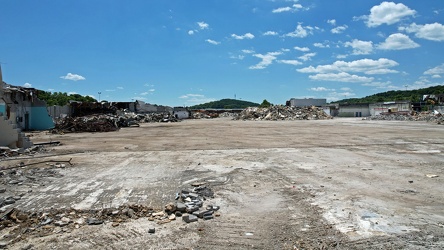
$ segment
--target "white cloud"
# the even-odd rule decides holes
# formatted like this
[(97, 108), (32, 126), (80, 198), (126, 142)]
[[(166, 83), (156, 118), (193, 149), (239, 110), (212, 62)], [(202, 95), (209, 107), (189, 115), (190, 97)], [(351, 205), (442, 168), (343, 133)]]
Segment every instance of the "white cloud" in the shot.
[(402, 19), (406, 17), (415, 15), (416, 11), (409, 8), (401, 3), (396, 4), (393, 2), (383, 2), (379, 5), (373, 6), (370, 11), (370, 15), (368, 16), (367, 25), (369, 27), (376, 27), (380, 25), (385, 24), (390, 25), (398, 22)]
[(211, 44), (216, 45), (220, 44), (221, 43), (210, 39), (208, 39), (206, 40), (205, 41)]
[(259, 58), (263, 60), (257, 64), (253, 66), (250, 66), (249, 69), (264, 69), (268, 66), (273, 63), (274, 60), (276, 60), (277, 56), (282, 54), (282, 52), (268, 52), (268, 53), (264, 55), (262, 54), (256, 54), (252, 55)]
[(434, 22), (436, 23), (422, 25), (418, 25), (414, 23), (407, 27), (400, 27), (399, 30), (408, 32), (409, 33), (415, 33), (415, 36), (419, 38), (435, 41), (444, 41), (444, 25)]
[(208, 29), (209, 28), (209, 24), (208, 24), (204, 22), (197, 22), (197, 23), (199, 27), (199, 28), (203, 30), (204, 29)]
[(117, 87), (117, 89), (121, 89), (121, 90), (125, 88), (121, 87)]
[(435, 75), (444, 74), (444, 63), (440, 65), (430, 69), (424, 72), (425, 75)]
[(300, 59), (304, 61), (312, 60), (310, 59), (316, 55), (316, 53), (314, 52), (312, 53), (307, 53), (302, 56), (298, 57)]
[(327, 20), (327, 23), (332, 24), (330, 25), (336, 26), (336, 20), (334, 19), (330, 19), (332, 20)]
[(327, 44), (319, 43), (314, 43), (313, 45), (314, 47), (323, 48), (328, 48), (331, 47)]
[[(304, 8), (303, 7), (301, 4), (294, 4), (291, 6), (282, 7), (275, 9), (273, 9), (272, 12), (273, 13), (292, 12), (293, 12), (297, 11)], [(308, 8), (305, 9), (308, 10)]]
[(370, 54), (373, 50), (373, 45), (371, 41), (362, 41), (357, 39), (353, 39), (351, 42), (347, 42), (343, 45), (346, 47), (352, 47), (353, 49), (352, 55), (365, 55)]
[(407, 35), (399, 33), (397, 33), (390, 35), (384, 42), (380, 43), (377, 47), (378, 49), (387, 50), (399, 50), (416, 48), (420, 46), (420, 45), (416, 43), (407, 36)]
[(297, 46), (293, 48), (296, 50), (300, 50), (298, 51), (307, 52), (311, 50), (307, 47), (299, 47)]
[(77, 81), (81, 80), (85, 80), (86, 78), (80, 75), (76, 74), (69, 73), (65, 76), (61, 76), (60, 78), (67, 80)]
[(272, 13), (280, 13), (285, 12), (292, 11), (292, 8), (287, 6), (288, 7), (282, 7), (272, 10)]
[(431, 78), (441, 78), (441, 75), (432, 75)]
[(249, 50), (245, 49), (241, 51), (244, 53), (249, 54), (256, 52), (253, 50)]
[(362, 59), (354, 61), (349, 62), (341, 61), (337, 61), (332, 64), (328, 65), (319, 65), (315, 67), (311, 66), (296, 70), (302, 73), (319, 73), (342, 72), (359, 72), (367, 74), (397, 73), (397, 71), (389, 69), (389, 68), (400, 65), (396, 62), (385, 58), (381, 58), (377, 60), (367, 59)]
[(335, 91), (335, 89), (330, 89), (323, 87), (312, 87), (314, 88), (310, 88), (309, 90), (317, 92), (331, 91)]
[(26, 83), (22, 86), (25, 88), (31, 88), (32, 86), (32, 84), (28, 83)]
[(254, 35), (250, 33), (245, 33), (247, 34), (241, 35), (232, 34), (231, 37), (232, 37), (238, 40), (249, 39), (253, 39), (255, 36)]
[(194, 30), (189, 30), (188, 33), (189, 35), (193, 35), (195, 33)]
[(306, 37), (311, 34), (313, 34), (313, 32), (314, 28), (310, 26), (305, 26), (305, 27), (300, 24), (298, 24), (295, 30), (295, 31), (285, 34), (285, 36), (292, 37), (302, 38)]
[(277, 62), (285, 64), (295, 65), (299, 65), (302, 64), (302, 63), (296, 60), (278, 60)]
[(264, 32), (263, 35), (266, 36), (274, 36), (278, 35), (278, 33), (274, 31), (266, 31), (268, 32)]
[(335, 34), (339, 34), (344, 32), (348, 27), (347, 25), (341, 25), (343, 26), (338, 26), (332, 29), (331, 28), (331, 33)]
[(310, 75), (309, 78), (313, 80), (324, 81), (328, 81), (347, 82), (369, 82), (373, 81), (374, 77), (367, 77), (355, 75), (352, 75), (345, 72), (340, 72), (342, 73), (330, 73), (322, 74)]

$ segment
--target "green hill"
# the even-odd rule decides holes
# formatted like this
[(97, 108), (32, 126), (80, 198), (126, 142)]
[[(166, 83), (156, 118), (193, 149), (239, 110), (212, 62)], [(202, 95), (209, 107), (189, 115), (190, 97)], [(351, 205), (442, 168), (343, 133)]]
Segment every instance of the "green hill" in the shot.
[(392, 101), (396, 101), (405, 100), (413, 102), (418, 102), (422, 101), (423, 95), (427, 95), (431, 94), (435, 95), (440, 94), (444, 94), (444, 85), (439, 85), (432, 87), (414, 90), (404, 90), (390, 91), (379, 93), (361, 98), (352, 98), (340, 100), (332, 103), (371, 103)]
[(222, 100), (210, 102), (202, 104), (191, 106), (190, 105), (189, 109), (243, 109), (249, 107), (256, 107), (260, 105), (257, 103), (246, 101), (231, 99), (220, 99)]

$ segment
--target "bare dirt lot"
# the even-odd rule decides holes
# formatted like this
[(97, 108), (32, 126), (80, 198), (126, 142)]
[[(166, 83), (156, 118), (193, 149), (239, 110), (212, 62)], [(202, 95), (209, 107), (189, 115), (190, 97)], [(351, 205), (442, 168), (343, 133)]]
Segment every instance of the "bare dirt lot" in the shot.
[[(1, 160), (0, 164), (2, 168), (50, 160), (59, 161), (72, 159), (73, 166), (66, 164), (66, 168), (52, 168), (36, 179), (22, 179), (20, 183), (14, 182), (14, 175), (26, 176), (26, 171), (39, 171), (51, 166), (45, 163), (3, 171), (1, 187), (5, 189), (3, 196), (22, 196), (13, 206), (32, 218), (46, 211), (63, 214), (58, 217), (101, 215), (105, 222), (96, 226), (69, 220), (67, 225), (14, 223), (1, 229), (1, 245), (11, 249), (444, 249), (444, 126), (422, 122), (368, 121), (357, 119), (342, 119), (307, 121), (234, 121), (222, 118), (209, 120), (188, 120), (177, 123), (153, 123), (106, 133), (79, 133), (56, 135), (43, 132), (31, 134), (34, 143), (60, 141), (62, 145), (45, 147), (45, 151), (32, 156)], [(101, 211), (116, 209), (120, 206), (137, 205), (161, 211), (167, 203), (175, 201), (175, 194), (197, 182), (205, 183), (214, 193), (214, 198), (208, 198), (205, 203), (220, 206), (217, 216), (212, 219), (186, 223), (179, 217), (167, 223), (151, 220), (142, 215), (119, 220), (104, 216)], [(148, 233), (149, 228), (155, 228), (155, 233)]]

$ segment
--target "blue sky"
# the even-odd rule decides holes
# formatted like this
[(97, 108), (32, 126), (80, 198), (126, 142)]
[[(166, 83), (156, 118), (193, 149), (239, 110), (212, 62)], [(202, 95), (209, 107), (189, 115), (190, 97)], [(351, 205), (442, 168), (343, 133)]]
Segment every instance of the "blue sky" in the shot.
[(226, 98), (234, 98), (261, 103), (264, 98), (275, 104), (283, 104), (291, 98), (325, 98), (329, 101), (369, 95), (390, 90), (415, 89), (444, 84), (444, 0), (377, 1), (367, 0), (140, 0), (123, 1), (109, 0), (18, 0), (12, 1), (0, 0), (0, 57), (4, 81), (10, 84), (31, 87), (47, 91), (65, 92), (91, 96), (110, 101), (124, 101), (141, 100), (154, 104), (174, 106), (188, 106)]

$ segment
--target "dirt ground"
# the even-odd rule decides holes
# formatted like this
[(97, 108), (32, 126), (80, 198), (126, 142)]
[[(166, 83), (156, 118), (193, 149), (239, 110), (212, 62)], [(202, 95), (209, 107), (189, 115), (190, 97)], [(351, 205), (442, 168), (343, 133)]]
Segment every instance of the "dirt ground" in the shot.
[[(60, 141), (60, 145), (46, 145), (43, 151), (31, 156), (1, 159), (0, 166), (4, 168), (50, 160), (58, 161), (73, 160), (63, 168), (51, 168), (51, 174), (43, 175), (32, 182), (25, 181), (13, 184), (3, 181), (0, 187), (7, 190), (2, 195), (20, 195), (21, 199), (11, 206), (29, 214), (52, 210), (76, 213), (114, 209), (123, 205), (134, 204), (161, 210), (169, 202), (174, 202), (176, 193), (191, 186), (194, 182), (204, 182), (214, 193), (214, 198), (206, 199), (206, 204), (220, 205), (219, 216), (186, 224), (180, 217), (168, 223), (158, 223), (141, 216), (115, 223), (110, 219), (99, 225), (89, 225), (45, 226), (45, 233), (35, 226), (15, 224), (1, 229), (0, 245), (10, 249), (444, 249), (444, 126), (422, 122), (368, 121), (354, 118), (308, 121), (234, 121), (227, 118), (209, 120), (187, 120), (177, 123), (152, 123), (105, 133), (78, 133), (59, 135), (43, 132), (30, 134), (34, 143)], [(48, 162), (16, 169), (22, 171), (49, 168)], [(148, 233), (148, 228), (155, 228), (155, 233)]]

